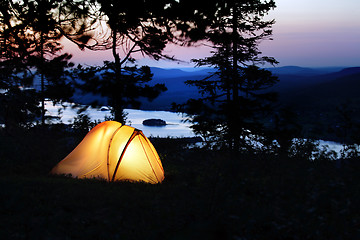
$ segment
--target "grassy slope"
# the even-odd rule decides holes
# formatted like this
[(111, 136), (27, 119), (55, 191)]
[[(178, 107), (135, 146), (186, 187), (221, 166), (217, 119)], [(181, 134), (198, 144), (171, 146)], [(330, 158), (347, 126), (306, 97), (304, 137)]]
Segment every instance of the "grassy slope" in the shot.
[[(200, 150), (183, 150), (180, 145), (168, 140), (154, 142), (162, 159), (166, 175), (165, 181), (161, 184), (155, 185), (122, 182), (109, 184), (105, 182), (93, 180), (80, 180), (49, 176), (46, 172), (74, 146), (64, 146), (70, 139), (51, 134), (41, 135), (26, 134), (24, 138), (2, 137), (1, 142), (17, 142), (21, 145), (0, 145), (1, 161), (3, 165), (0, 171), (0, 235), (2, 239), (205, 239), (334, 239), (349, 238), (356, 239), (359, 235), (360, 218), (358, 207), (360, 203), (359, 176), (359, 163), (349, 162), (341, 168), (336, 168), (334, 163), (324, 162), (308, 162), (301, 160), (281, 158), (267, 155), (260, 156), (240, 155)], [(26, 146), (30, 138), (35, 145)], [(40, 154), (36, 144), (42, 145)]]

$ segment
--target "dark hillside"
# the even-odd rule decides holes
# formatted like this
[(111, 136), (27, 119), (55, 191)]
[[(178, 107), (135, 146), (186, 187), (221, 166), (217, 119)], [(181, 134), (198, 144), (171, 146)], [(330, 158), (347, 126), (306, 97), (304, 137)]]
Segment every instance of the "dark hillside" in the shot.
[[(238, 154), (197, 149), (186, 149), (170, 139), (154, 141), (165, 170), (165, 179), (163, 183), (155, 185), (139, 183), (120, 182), (110, 183), (91, 179), (83, 180), (51, 176), (46, 173), (72, 149), (68, 144), (68, 138), (64, 133), (56, 136), (48, 134), (45, 140), (36, 133), (28, 136), (43, 144), (35, 148), (20, 143), (30, 143), (19, 135), (19, 145), (0, 146), (2, 154), (1, 160), (0, 193), (0, 232), (2, 239), (168, 239), (324, 239), (357, 239), (360, 220), (358, 212), (360, 193), (356, 183), (360, 181), (359, 172), (359, 161), (348, 161), (339, 168), (335, 161), (310, 161), (299, 158), (283, 158), (269, 154)], [(16, 140), (13, 136), (1, 136), (3, 141)]]
[(196, 69), (193, 71), (185, 71), (181, 69), (166, 69), (154, 67), (151, 67), (151, 72), (154, 74), (153, 79), (154, 80), (170, 78), (186, 77), (190, 77), (207, 75), (211, 70), (212, 69)]
[(318, 75), (306, 76), (294, 74), (276, 74), (279, 78), (279, 83), (272, 88), (275, 91), (280, 93), (280, 95), (286, 97), (295, 95), (299, 92), (303, 91), (304, 89), (312, 87), (316, 85), (324, 84), (330, 82), (339, 78), (344, 78), (355, 74), (360, 73), (360, 67), (353, 68), (346, 68), (340, 71), (326, 74)]
[(281, 75), (292, 75), (305, 76), (309, 76), (320, 75), (339, 71), (343, 68), (339, 67), (319, 68), (307, 68), (295, 66), (285, 66), (283, 67), (279, 67), (267, 68), (267, 70), (269, 70), (274, 73), (272, 74)]
[[(348, 116), (353, 123), (359, 123), (360, 115), (360, 68), (354, 68), (345, 70), (329, 75), (324, 75), (319, 79), (319, 83), (288, 90), (280, 92), (280, 102), (282, 106), (288, 106), (297, 112), (299, 117), (300, 122), (305, 129), (306, 134), (314, 135), (315, 138), (338, 140), (336, 136), (332, 132), (340, 125), (344, 124), (344, 119), (339, 112), (344, 110), (349, 111), (350, 115)], [(315, 133), (311, 133), (309, 132), (315, 131)]]
[[(281, 103), (300, 105), (308, 105), (312, 101), (327, 104), (335, 98), (337, 103), (343, 98), (349, 99), (356, 95), (356, 75), (360, 73), (360, 67), (354, 68), (347, 68), (337, 72), (328, 73), (319, 75), (320, 71), (315, 69), (295, 67), (282, 67), (272, 71), (278, 76), (280, 81), (273, 88), (268, 89), (279, 93), (279, 99)], [(151, 102), (143, 98), (141, 109), (154, 110), (170, 110), (172, 102), (182, 103), (191, 98), (197, 98), (199, 94), (196, 87), (186, 85), (184, 81), (202, 79), (210, 74), (211, 69), (204, 69), (196, 71), (185, 71), (178, 69), (171, 69), (151, 68), (153, 75), (153, 80), (148, 84), (153, 85), (159, 83), (164, 83), (168, 90), (164, 92), (157, 98)], [(92, 102), (92, 100), (99, 100), (100, 103), (105, 104), (107, 99), (99, 96), (95, 96), (91, 94), (81, 95), (78, 91), (75, 97), (75, 101), (85, 104)]]
[[(153, 75), (153, 79), (149, 83), (149, 85), (154, 85), (158, 83), (162, 83), (165, 84), (168, 90), (162, 93), (159, 97), (154, 100), (150, 102), (145, 99), (140, 100), (142, 101), (141, 109), (150, 110), (170, 110), (172, 102), (181, 103), (185, 102), (188, 98), (196, 98), (198, 95), (198, 90), (194, 87), (187, 86), (184, 81), (191, 80), (204, 79), (211, 71), (211, 69), (202, 69), (195, 71), (184, 71), (180, 69), (173, 69), (151, 68)], [(94, 101), (96, 101), (101, 105), (106, 105), (106, 98), (99, 95), (95, 95), (91, 93), (86, 94), (82, 94), (79, 90), (77, 90), (74, 97), (74, 101), (78, 103), (85, 104), (90, 104)]]
[(147, 100), (142, 101), (141, 109), (162, 110), (171, 110), (171, 104), (174, 102), (179, 104), (184, 102), (191, 98), (195, 98), (199, 97), (198, 89), (193, 86), (189, 86), (185, 84), (185, 81), (190, 80), (199, 80), (204, 78), (210, 74), (208, 69), (190, 72), (183, 71), (179, 69), (169, 69), (151, 68), (154, 75), (151, 84), (164, 83), (168, 90), (160, 95), (160, 96), (151, 102), (145, 101)]
[[(331, 68), (323, 70), (309, 68), (293, 67), (283, 67), (272, 70), (279, 78), (280, 82), (270, 89), (268, 89), (279, 93), (281, 99), (286, 102), (295, 95), (313, 86), (332, 81), (341, 77), (349, 76), (360, 72), (360, 68), (347, 68), (336, 72), (336, 68)], [(199, 96), (196, 88), (185, 85), (185, 80), (193, 80), (202, 79), (210, 74), (211, 70), (207, 69), (191, 72), (187, 72), (177, 69), (168, 69), (152, 68), (154, 75), (153, 79), (151, 82), (152, 84), (163, 83), (167, 86), (168, 90), (160, 95), (157, 99), (150, 103), (144, 101), (143, 108), (148, 109), (160, 109), (164, 110), (168, 109), (172, 102), (175, 102), (179, 103), (184, 102), (189, 98)], [(327, 73), (330, 71), (335, 71), (335, 72)]]
[(325, 109), (329, 110), (334, 107), (342, 103), (355, 103), (354, 107), (360, 103), (360, 73), (356, 73), (354, 74), (340, 77), (330, 81), (326, 83), (322, 83), (305, 89), (293, 95), (292, 103), (305, 108), (310, 105), (313, 107), (317, 107), (321, 109)]
[(157, 83), (165, 83), (168, 90), (164, 92), (159, 96), (151, 102), (146, 100), (142, 101), (141, 109), (156, 110), (171, 110), (171, 104), (174, 102), (179, 104), (184, 102), (188, 99), (192, 98), (196, 98), (199, 96), (197, 88), (185, 84), (185, 81), (197, 79), (201, 79), (205, 76), (193, 76), (187, 77), (182, 77), (157, 79), (153, 80), (154, 84)]

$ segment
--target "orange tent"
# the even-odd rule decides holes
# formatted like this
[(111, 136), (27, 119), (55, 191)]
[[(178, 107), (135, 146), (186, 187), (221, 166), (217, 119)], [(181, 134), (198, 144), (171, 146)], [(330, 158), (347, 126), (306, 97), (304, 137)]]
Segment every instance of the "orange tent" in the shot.
[(52, 174), (70, 174), (74, 177), (81, 178), (101, 178), (110, 181), (124, 180), (137, 181), (142, 181), (150, 183), (158, 183), (163, 181), (164, 177), (164, 171), (159, 157), (155, 149), (147, 137), (141, 131), (129, 126), (113, 121), (106, 121), (99, 124), (92, 129), (72, 152), (64, 159), (57, 164), (51, 171)]

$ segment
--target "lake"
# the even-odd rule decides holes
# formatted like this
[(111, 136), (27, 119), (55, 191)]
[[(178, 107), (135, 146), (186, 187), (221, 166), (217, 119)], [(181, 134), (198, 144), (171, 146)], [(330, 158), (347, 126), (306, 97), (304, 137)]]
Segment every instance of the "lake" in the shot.
[[(181, 115), (173, 112), (163, 111), (147, 111), (131, 109), (124, 109), (127, 114), (127, 124), (142, 131), (148, 137), (194, 137), (195, 135), (190, 128), (190, 124), (184, 122), (185, 118)], [(97, 120), (104, 121), (105, 117), (110, 117), (111, 115), (110, 111), (105, 107), (102, 108), (106, 111), (102, 111), (99, 109), (89, 107), (85, 112), (91, 119), (93, 121)], [(73, 105), (69, 104), (65, 104), (66, 108), (61, 114), (61, 122), (66, 124), (68, 123), (72, 123), (76, 114), (77, 109), (70, 108)], [(160, 127), (145, 126), (141, 123), (147, 119), (161, 119), (166, 121), (167, 125)], [(46, 110), (48, 111), (47, 115), (58, 116), (58, 112), (61, 106), (57, 105), (53, 106), (52, 102), (46, 102)]]
[[(172, 112), (166, 111), (150, 111), (130, 109), (124, 109), (127, 114), (127, 124), (142, 131), (148, 137), (192, 137), (196, 136), (190, 128), (190, 123), (184, 122), (185, 118), (180, 114)], [(97, 120), (104, 121), (105, 117), (110, 117), (111, 115), (110, 111), (106, 107), (102, 108), (107, 110), (103, 111), (96, 108), (89, 107), (85, 112), (91, 119), (93, 121)], [(72, 123), (76, 114), (77, 109), (70, 108), (72, 105), (68, 103), (64, 105), (68, 107), (61, 113), (61, 122), (66, 123)], [(320, 147), (324, 146), (328, 146), (328, 149), (339, 153), (343, 147), (341, 144), (335, 142), (319, 140)], [(160, 127), (145, 126), (141, 123), (147, 119), (153, 119), (161, 119), (166, 121), (167, 125)], [(46, 102), (47, 115), (57, 116), (60, 106), (58, 105), (53, 106), (52, 102)]]

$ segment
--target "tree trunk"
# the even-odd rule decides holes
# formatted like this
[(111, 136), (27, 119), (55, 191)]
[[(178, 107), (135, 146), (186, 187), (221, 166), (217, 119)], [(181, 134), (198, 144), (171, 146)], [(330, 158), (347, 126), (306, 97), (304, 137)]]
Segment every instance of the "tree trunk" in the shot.
[(44, 127), (45, 123), (45, 86), (44, 65), (45, 60), (44, 55), (44, 40), (43, 33), (41, 33), (40, 46), (40, 57), (41, 55), (40, 64), (41, 64), (40, 67), (41, 73), (40, 71), (41, 81), (41, 123)]
[(232, 126), (232, 109), (231, 105), (232, 99), (232, 73), (231, 68), (232, 70), (232, 64), (228, 61), (226, 60), (230, 59), (231, 53), (231, 44), (227, 43), (224, 50), (225, 64), (224, 68), (222, 70), (223, 74), (222, 77), (224, 80), (226, 92), (226, 104), (227, 102), (226, 114), (227, 124), (229, 128), (228, 130), (229, 130), (226, 136), (226, 141), (229, 147), (232, 148), (233, 142), (233, 136), (231, 132)]
[(121, 60), (116, 48), (117, 46), (116, 42), (117, 34), (116, 30), (113, 30), (112, 55), (113, 53), (114, 61), (115, 66), (114, 64), (115, 80), (114, 78), (116, 88), (112, 90), (113, 92), (113, 104), (114, 120), (119, 122), (123, 124), (125, 124), (125, 120), (123, 110), (122, 98), (123, 94), (122, 93), (123, 89), (122, 78), (121, 68), (122, 68), (120, 59)]
[[(237, 108), (237, 104), (239, 104), (239, 91), (238, 80), (239, 82), (238, 75), (238, 20), (238, 14), (236, 4), (234, 0), (232, 10), (233, 8), (232, 31), (233, 29), (232, 36), (232, 89), (232, 93), (233, 97), (231, 106)], [(236, 121), (237, 117), (237, 114), (241, 114), (235, 110), (231, 112), (231, 117), (229, 129), (231, 132), (233, 143), (233, 149), (237, 151), (238, 149), (239, 151), (239, 146), (240, 130), (238, 124), (240, 124)]]

